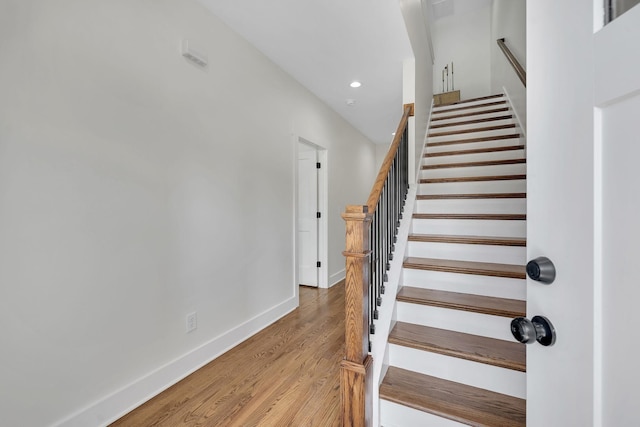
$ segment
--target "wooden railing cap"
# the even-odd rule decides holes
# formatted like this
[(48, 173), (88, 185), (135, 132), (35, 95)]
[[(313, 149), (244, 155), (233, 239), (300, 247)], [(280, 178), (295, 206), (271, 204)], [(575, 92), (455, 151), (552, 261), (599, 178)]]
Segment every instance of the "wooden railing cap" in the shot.
[(348, 205), (347, 207), (346, 205), (345, 213), (368, 213), (368, 206), (366, 205)]

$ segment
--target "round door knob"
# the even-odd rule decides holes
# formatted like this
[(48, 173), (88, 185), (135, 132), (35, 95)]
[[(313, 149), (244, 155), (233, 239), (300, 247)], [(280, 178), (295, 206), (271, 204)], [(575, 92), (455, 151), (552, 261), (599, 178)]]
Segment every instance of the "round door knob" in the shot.
[(545, 257), (539, 257), (535, 259), (528, 262), (526, 266), (526, 271), (528, 276), (533, 280), (538, 281), (545, 284), (551, 284), (554, 280), (556, 276), (556, 270), (554, 265), (551, 260)]
[(530, 320), (524, 317), (519, 317), (512, 320), (511, 325), (511, 332), (515, 339), (521, 343), (530, 344), (537, 341), (544, 346), (549, 346), (554, 344), (556, 339), (555, 329), (551, 323), (546, 317), (540, 316), (535, 316)]

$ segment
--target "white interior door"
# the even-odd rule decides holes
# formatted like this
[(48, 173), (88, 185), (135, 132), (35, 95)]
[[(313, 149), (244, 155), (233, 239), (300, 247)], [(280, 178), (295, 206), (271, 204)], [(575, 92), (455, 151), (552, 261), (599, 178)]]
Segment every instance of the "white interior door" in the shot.
[(298, 245), (298, 278), (299, 284), (318, 287), (318, 221), (317, 215), (318, 209), (318, 175), (316, 166), (317, 160), (317, 149), (299, 141), (298, 146), (298, 218), (297, 223)]
[(640, 298), (640, 289), (632, 269), (640, 253), (636, 242), (640, 235), (639, 217), (640, 201), (635, 171), (640, 152), (637, 121), (640, 116), (640, 62), (636, 47), (640, 37), (640, 9), (634, 8), (601, 30), (604, 1), (564, 0), (532, 0), (527, 2), (528, 122), (528, 258), (546, 256), (555, 263), (558, 278), (549, 286), (528, 280), (528, 316), (543, 315), (552, 321), (557, 331), (557, 343), (553, 346), (529, 345), (527, 353), (527, 425), (531, 427), (564, 426), (640, 426), (640, 416), (634, 406), (640, 397), (637, 386), (640, 376), (635, 366), (634, 347), (640, 339), (640, 330), (632, 319), (636, 301)]
[(640, 426), (640, 414), (637, 405), (640, 400), (640, 371), (637, 367), (637, 350), (640, 340), (640, 331), (635, 315), (640, 295), (637, 266), (640, 253), (640, 188), (637, 176), (640, 147), (639, 125), (640, 111), (640, 6), (636, 6), (597, 32), (594, 39), (595, 65), (596, 177), (596, 261), (598, 266), (596, 288), (596, 332), (596, 403), (600, 403), (595, 423), (600, 426)]

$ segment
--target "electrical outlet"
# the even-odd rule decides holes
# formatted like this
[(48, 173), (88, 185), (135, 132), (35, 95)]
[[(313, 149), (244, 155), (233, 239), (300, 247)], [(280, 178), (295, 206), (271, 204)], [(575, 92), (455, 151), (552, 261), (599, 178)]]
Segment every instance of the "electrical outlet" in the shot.
[(188, 314), (186, 318), (186, 332), (188, 333), (193, 331), (198, 328), (197, 327), (197, 314), (198, 313), (195, 312)]

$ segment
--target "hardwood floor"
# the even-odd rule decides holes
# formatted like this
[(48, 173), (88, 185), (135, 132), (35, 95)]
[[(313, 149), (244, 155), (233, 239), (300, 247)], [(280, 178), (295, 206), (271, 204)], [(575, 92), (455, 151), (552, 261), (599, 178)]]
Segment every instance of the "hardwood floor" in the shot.
[(344, 285), (340, 283), (328, 290), (300, 287), (300, 307), (285, 317), (231, 350), (115, 422), (111, 426), (306, 426), (312, 427), (340, 426), (339, 414), (340, 404), (339, 365), (344, 355)]

